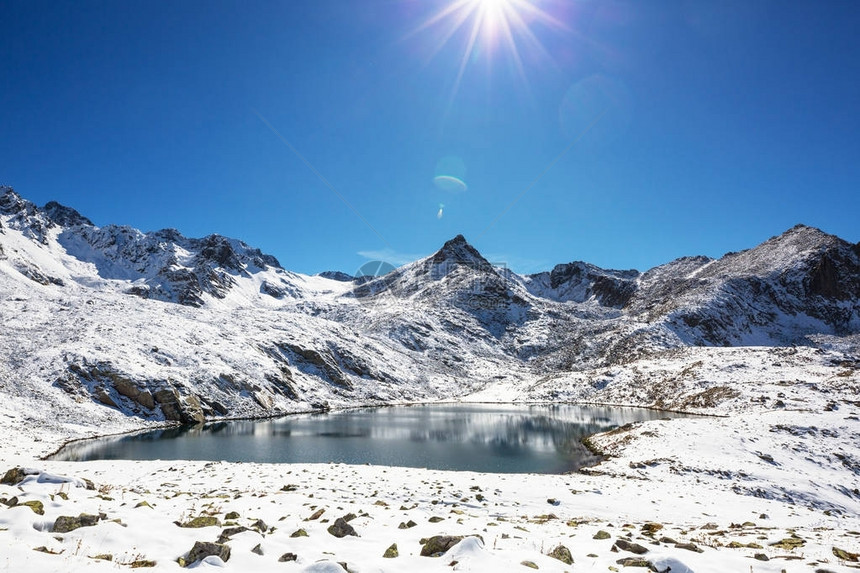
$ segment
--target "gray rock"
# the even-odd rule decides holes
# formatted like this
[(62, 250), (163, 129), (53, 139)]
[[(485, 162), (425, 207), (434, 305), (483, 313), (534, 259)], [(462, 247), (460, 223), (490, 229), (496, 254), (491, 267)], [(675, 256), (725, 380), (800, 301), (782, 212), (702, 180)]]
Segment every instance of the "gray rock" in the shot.
[(636, 543), (630, 542), (623, 539), (619, 539), (615, 541), (615, 546), (622, 550), (626, 551), (640, 555), (647, 553), (648, 549), (643, 546)]
[(328, 533), (338, 538), (342, 538), (346, 536), (358, 536), (358, 535), (354, 528), (343, 518), (339, 518), (327, 529)]
[(0, 484), (14, 486), (21, 482), (27, 475), (23, 468), (17, 467), (8, 470), (0, 481)]
[(227, 562), (230, 558), (231, 551), (229, 546), (225, 544), (197, 541), (189, 552), (186, 561), (190, 564), (213, 555), (219, 557), (222, 561)]
[(570, 550), (566, 546), (562, 545), (558, 545), (547, 555), (562, 562), (566, 564), (570, 565), (574, 563)]
[[(434, 536), (430, 538), (423, 538), (418, 542), (423, 545), (420, 555), (427, 557), (439, 557), (468, 536), (452, 536), (442, 535), (440, 536)], [(479, 535), (474, 535), (477, 537), (483, 542), (483, 538)]]
[(55, 521), (52, 531), (56, 533), (66, 533), (82, 527), (96, 526), (101, 516), (81, 513), (78, 517), (66, 516), (59, 516)]

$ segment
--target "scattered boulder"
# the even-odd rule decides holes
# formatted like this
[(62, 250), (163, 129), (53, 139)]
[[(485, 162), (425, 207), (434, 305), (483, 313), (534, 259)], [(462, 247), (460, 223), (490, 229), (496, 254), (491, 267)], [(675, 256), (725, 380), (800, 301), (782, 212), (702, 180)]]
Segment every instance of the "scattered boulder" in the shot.
[(443, 521), (444, 521), (444, 517), (434, 516), (429, 518), (429, 523), (437, 523)]
[(293, 532), (290, 536), (291, 538), (308, 537), (308, 533), (303, 529), (301, 528)]
[(642, 530), (643, 534), (647, 535), (652, 536), (659, 530), (663, 529), (663, 524), (649, 522), (643, 525)]
[(700, 553), (704, 551), (694, 543), (676, 543), (674, 548), (678, 548)]
[(227, 562), (230, 558), (231, 551), (229, 546), (225, 544), (197, 541), (189, 552), (186, 562), (190, 564), (210, 556), (218, 556), (222, 561)]
[(423, 545), (420, 555), (427, 557), (436, 557), (440, 556), (459, 543), (465, 536), (434, 536), (428, 539), (422, 539), (418, 542)]
[(251, 552), (260, 556), (264, 555), (264, 552), (261, 546), (261, 544), (257, 544), (254, 548), (251, 549)]
[(326, 510), (323, 508), (321, 508), (316, 511), (309, 517), (305, 520), (307, 521), (311, 521), (319, 519), (323, 514)]
[(236, 511), (232, 511), (226, 514), (225, 515), (225, 520), (235, 520), (240, 518), (240, 514)]
[(55, 521), (52, 531), (56, 533), (67, 533), (82, 527), (88, 527), (95, 526), (102, 517), (98, 515), (84, 514), (83, 513), (76, 517), (68, 516), (59, 516)]
[(632, 542), (622, 539), (616, 539), (615, 546), (619, 549), (630, 552), (635, 554), (640, 555), (647, 553), (648, 549), (643, 546), (636, 543)]
[(14, 486), (21, 482), (26, 476), (25, 470), (20, 467), (16, 467), (8, 470), (0, 481), (0, 484)]
[(609, 533), (604, 530), (599, 530), (593, 537), (593, 539), (598, 540), (603, 540), (608, 539), (612, 536)]
[(277, 560), (280, 562), (293, 562), (297, 560), (297, 555), (294, 553), (289, 552), (284, 554)]
[(532, 561), (525, 560), (521, 562), (523, 566), (534, 569), (539, 569), (538, 565), (536, 564)]
[(409, 522), (401, 522), (398, 527), (398, 529), (408, 529), (417, 526), (417, 523), (412, 520), (407, 521)]
[(383, 555), (383, 558), (397, 558), (399, 555), (397, 544), (393, 543), (390, 547), (387, 548)]
[(762, 553), (757, 553), (754, 555), (754, 559), (761, 561), (769, 561), (769, 557), (766, 554)]
[(358, 535), (354, 528), (343, 518), (338, 518), (327, 530), (329, 534), (340, 539), (346, 536), (358, 536)]
[(558, 545), (547, 555), (566, 564), (570, 565), (574, 563), (570, 550), (566, 546), (562, 545)]

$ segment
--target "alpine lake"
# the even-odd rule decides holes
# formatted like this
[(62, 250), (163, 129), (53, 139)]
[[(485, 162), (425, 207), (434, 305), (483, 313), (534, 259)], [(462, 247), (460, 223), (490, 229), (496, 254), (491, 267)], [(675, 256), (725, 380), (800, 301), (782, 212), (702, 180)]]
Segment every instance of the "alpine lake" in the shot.
[(201, 425), (169, 428), (69, 443), (51, 458), (63, 461), (113, 460), (194, 460), (271, 463), (328, 463), (363, 464), (498, 473), (566, 473), (595, 463), (600, 459), (583, 444), (584, 437), (633, 422), (666, 418), (666, 412), (635, 408), (579, 405), (528, 405), (447, 403), (441, 404), (362, 408), (321, 413), (299, 414), (264, 420), (218, 421)]

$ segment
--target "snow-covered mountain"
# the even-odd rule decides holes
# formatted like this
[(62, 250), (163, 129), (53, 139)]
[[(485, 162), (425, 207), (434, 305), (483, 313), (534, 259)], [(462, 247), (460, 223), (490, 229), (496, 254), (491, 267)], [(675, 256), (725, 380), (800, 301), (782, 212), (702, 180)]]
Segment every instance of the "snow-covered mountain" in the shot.
[(860, 246), (801, 225), (752, 249), (718, 258), (686, 257), (644, 272), (607, 270), (582, 262), (563, 263), (548, 272), (525, 276), (494, 267), (460, 235), (448, 242), (436, 253), (379, 277), (356, 279), (339, 272), (308, 276), (286, 271), (275, 258), (238, 240), (215, 235), (193, 240), (172, 229), (145, 233), (125, 226), (98, 227), (75, 210), (52, 202), (40, 208), (5, 187), (0, 190), (0, 391), (22, 402), (35, 393), (49, 397), (61, 417), (71, 399), (97, 416), (132, 415), (143, 419), (197, 421), (207, 417), (262, 415), (359, 402), (389, 402), (462, 395), (491, 387), (530, 388), (535, 382), (572, 373), (585, 373), (692, 347), (814, 345), (811, 335), (845, 336), (860, 333)]

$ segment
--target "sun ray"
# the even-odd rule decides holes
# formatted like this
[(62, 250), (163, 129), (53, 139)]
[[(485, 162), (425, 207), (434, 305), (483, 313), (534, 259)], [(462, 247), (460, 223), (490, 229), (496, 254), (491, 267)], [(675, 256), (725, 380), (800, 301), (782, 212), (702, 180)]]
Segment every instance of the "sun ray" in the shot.
[(437, 30), (426, 64), (430, 63), (444, 48), (457, 38), (463, 38), (463, 52), (459, 59), (446, 112), (450, 111), (470, 64), (486, 58), (487, 63), (500, 56), (499, 51), (512, 62), (512, 67), (519, 79), (528, 91), (526, 68), (523, 57), (524, 52), (535, 54), (541, 60), (552, 62), (552, 58), (531, 27), (537, 24), (547, 28), (570, 31), (569, 25), (538, 7), (539, 0), (451, 0), (409, 34), (427, 33)]

